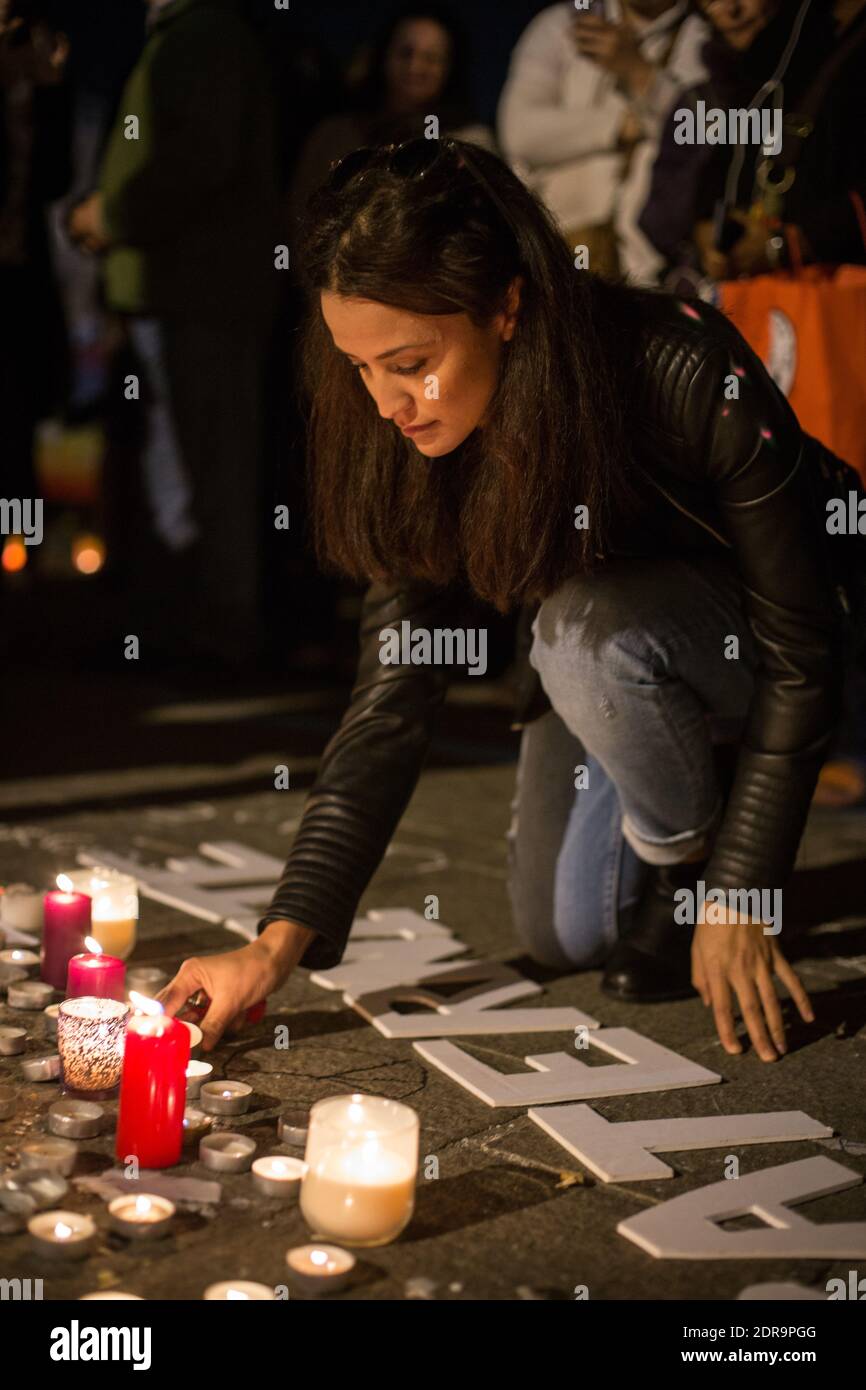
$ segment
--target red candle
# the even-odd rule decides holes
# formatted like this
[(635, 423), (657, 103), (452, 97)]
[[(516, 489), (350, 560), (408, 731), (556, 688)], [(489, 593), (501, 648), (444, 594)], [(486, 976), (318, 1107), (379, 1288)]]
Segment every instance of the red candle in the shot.
[(132, 1154), (147, 1169), (169, 1167), (180, 1161), (186, 1093), (186, 1072), (190, 1053), (189, 1031), (182, 1023), (165, 1015), (160, 1004), (132, 992), (131, 999), (137, 1011), (128, 1024), (121, 1082), (115, 1155), (123, 1163)]
[(68, 964), (73, 955), (82, 951), (85, 941), (91, 930), (91, 898), (85, 893), (52, 890), (44, 895), (44, 924), (41, 951), (41, 978), (60, 991), (66, 988)]
[(118, 958), (103, 953), (98, 941), (88, 935), (85, 942), (88, 949), (86, 954), (78, 954), (70, 958), (66, 986), (66, 998), (91, 996), (125, 1001), (125, 963)]

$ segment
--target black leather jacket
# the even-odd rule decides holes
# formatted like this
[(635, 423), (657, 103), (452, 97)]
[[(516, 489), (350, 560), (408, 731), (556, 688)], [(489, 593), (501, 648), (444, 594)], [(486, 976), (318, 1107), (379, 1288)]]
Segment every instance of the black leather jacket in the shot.
[[(840, 711), (844, 648), (854, 604), (851, 565), (860, 563), (861, 540), (827, 536), (825, 498), (856, 484), (856, 474), (832, 475), (839, 461), (803, 432), (786, 400), (728, 320), (714, 308), (661, 294), (649, 297), (636, 343), (638, 395), (631, 400), (633, 448), (647, 502), (639, 523), (617, 537), (613, 552), (646, 554), (727, 549), (741, 576), (749, 620), (761, 651), (761, 664), (740, 750), (736, 778), (704, 877), (709, 889), (782, 887), (792, 870), (817, 776)], [(411, 581), (371, 584), (362, 605), (359, 669), (347, 711), (325, 750), (285, 870), (259, 929), (278, 918), (298, 922), (317, 931), (301, 963), (308, 968), (328, 969), (340, 960), (360, 897), (379, 864), (419, 778), (450, 677), (449, 667), (381, 664), (379, 632), (409, 619), (412, 628), (484, 627), (484, 606), (465, 589)], [(535, 672), (526, 662), (528, 631), (536, 607), (521, 614), (521, 670), (514, 729), (550, 708)], [(730, 399), (733, 381), (739, 382), (739, 399)]]

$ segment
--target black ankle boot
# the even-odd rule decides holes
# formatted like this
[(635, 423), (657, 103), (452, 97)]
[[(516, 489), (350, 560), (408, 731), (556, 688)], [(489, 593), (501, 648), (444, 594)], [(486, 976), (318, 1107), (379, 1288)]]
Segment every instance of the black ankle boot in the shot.
[(631, 1003), (648, 1003), (669, 1001), (690, 997), (696, 993), (691, 983), (691, 944), (694, 927), (689, 923), (679, 923), (673, 918), (678, 906), (673, 894), (679, 889), (691, 888), (694, 893), (705, 862), (652, 867), (647, 884), (622, 938), (617, 944), (608, 960), (601, 984), (602, 990), (608, 995)]

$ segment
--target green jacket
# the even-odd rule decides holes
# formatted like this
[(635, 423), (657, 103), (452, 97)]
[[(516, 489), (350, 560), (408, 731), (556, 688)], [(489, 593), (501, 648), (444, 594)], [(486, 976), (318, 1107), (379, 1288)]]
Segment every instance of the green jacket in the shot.
[[(165, 315), (179, 314), (222, 321), (266, 317), (278, 293), (280, 272), (274, 268), (274, 246), (283, 239), (279, 231), (275, 110), (267, 62), (255, 36), (238, 13), (234, 0), (174, 0), (157, 15), (139, 60), (125, 87), (99, 175), (106, 228), (113, 244), (106, 258), (106, 291), (109, 304), (119, 311)], [(138, 139), (127, 139), (130, 115), (138, 118)]]

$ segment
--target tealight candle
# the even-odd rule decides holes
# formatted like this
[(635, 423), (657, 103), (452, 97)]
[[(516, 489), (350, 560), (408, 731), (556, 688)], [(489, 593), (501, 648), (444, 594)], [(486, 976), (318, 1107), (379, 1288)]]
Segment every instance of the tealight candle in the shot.
[(182, 1133), (182, 1142), (190, 1144), (195, 1143), (208, 1133), (212, 1124), (212, 1118), (202, 1110), (195, 1107), (186, 1107), (183, 1114)]
[(257, 1189), (267, 1196), (284, 1201), (293, 1200), (298, 1194), (299, 1186), (305, 1171), (304, 1161), (294, 1158), (271, 1155), (259, 1158), (252, 1163), (253, 1182)]
[(57, 1038), (57, 1021), (59, 1013), (59, 1004), (51, 1004), (43, 1011), (44, 1025), (44, 1031), (48, 1036)]
[(21, 1146), (20, 1153), (21, 1168), (45, 1170), (59, 1172), (65, 1177), (72, 1173), (77, 1155), (77, 1146), (64, 1138), (46, 1138), (31, 1141)]
[(189, 1036), (182, 1024), (165, 1014), (159, 1003), (133, 992), (131, 998), (136, 1011), (128, 1025), (118, 1116), (116, 1155), (124, 1163), (132, 1154), (147, 1168), (171, 1167), (180, 1160), (183, 1144), (186, 1071), (189, 1061)]
[(52, 1259), (76, 1260), (85, 1258), (92, 1248), (96, 1233), (95, 1223), (89, 1216), (68, 1211), (56, 1210), (41, 1213), (27, 1221), (33, 1247), (39, 1254)]
[(418, 1155), (419, 1121), (415, 1111), (401, 1103), (384, 1098), (356, 1094), (323, 1099), (312, 1106), (305, 1158), (307, 1163), (300, 1196), (301, 1212), (314, 1234), (357, 1246), (374, 1246), (394, 1241), (409, 1221), (413, 1212)]
[(201, 1108), (211, 1115), (235, 1115), (247, 1112), (253, 1087), (240, 1081), (228, 1080), (205, 1082), (201, 1087), (199, 1097)]
[(246, 1171), (250, 1166), (256, 1147), (256, 1142), (247, 1136), (227, 1131), (223, 1131), (202, 1137), (199, 1147), (199, 1157), (205, 1165), (216, 1171), (233, 1172)]
[(263, 1284), (252, 1281), (242, 1280), (221, 1281), (207, 1287), (202, 1296), (204, 1300), (212, 1301), (216, 1300), (235, 1301), (263, 1300), (276, 1300), (276, 1295), (274, 1290)]
[(195, 1058), (198, 1056), (203, 1038), (202, 1030), (195, 1024), (185, 1020), (177, 1020), (183, 1027), (188, 1030), (190, 1042), (190, 1057)]
[(59, 1080), (61, 1075), (61, 1063), (59, 1054), (51, 1054), (45, 1056), (28, 1058), (21, 1062), (21, 1071), (26, 1080), (34, 1082), (50, 1082)]
[(162, 970), (156, 967), (150, 967), (138, 966), (127, 971), (126, 981), (128, 990), (133, 990), (146, 996), (153, 997), (168, 983), (168, 975)]
[(56, 1171), (19, 1168), (0, 1177), (0, 1203), (6, 1211), (17, 1216), (29, 1216), (37, 1211), (54, 1207), (66, 1194), (68, 1187), (65, 1177)]
[(43, 926), (43, 909), (42, 894), (30, 885), (23, 883), (9, 884), (0, 897), (0, 923), (3, 927), (24, 932), (40, 932)]
[(120, 1195), (108, 1204), (109, 1223), (116, 1232), (130, 1239), (150, 1239), (166, 1235), (176, 1210), (175, 1205), (164, 1197), (152, 1194), (141, 1194), (134, 1196)]
[(136, 941), (139, 910), (138, 885), (134, 877), (106, 867), (95, 866), (69, 872), (63, 876), (70, 889), (87, 894), (92, 901), (90, 934), (98, 941), (106, 953), (125, 961), (133, 951)]
[(28, 980), (28, 973), (24, 967), (19, 967), (5, 966), (0, 974), (0, 993), (8, 991), (8, 985)]
[(313, 1296), (336, 1292), (347, 1284), (357, 1260), (350, 1252), (337, 1246), (309, 1244), (291, 1249), (287, 1252), (286, 1261), (289, 1272), (289, 1281), (297, 1289)]
[(120, 1082), (129, 1009), (125, 1003), (112, 999), (84, 996), (65, 1000), (60, 1005), (58, 1017), (58, 1048), (61, 1058), (65, 1090), (88, 1096), (109, 1096)]
[(51, 1106), (48, 1113), (48, 1128), (53, 1134), (72, 1139), (77, 1139), (94, 1137), (101, 1132), (104, 1116), (103, 1107), (93, 1102), (73, 1100), (62, 1100)]
[(58, 875), (58, 889), (44, 894), (44, 923), (41, 958), (41, 978), (59, 990), (65, 990), (69, 958), (83, 950), (85, 938), (91, 931), (91, 900), (86, 894), (72, 891), (71, 882), (65, 875)]
[(0, 1087), (0, 1119), (8, 1118), (14, 1114), (16, 1107), (16, 1094), (10, 1087)]
[(303, 1147), (307, 1140), (309, 1124), (309, 1112), (301, 1109), (284, 1111), (278, 1120), (278, 1137), (282, 1143), (290, 1146)]
[(30, 1011), (43, 1010), (52, 1000), (54, 993), (53, 987), (49, 984), (40, 980), (26, 979), (21, 981), (8, 984), (7, 1001), (11, 1008)]
[(211, 1077), (213, 1072), (213, 1065), (202, 1061), (192, 1060), (186, 1070), (186, 1099), (190, 1100), (198, 1097), (201, 1085)]
[(26, 1042), (27, 1034), (25, 1029), (18, 1027), (0, 1027), (0, 1055), (15, 1055), (24, 1051)]
[(33, 951), (18, 947), (0, 951), (0, 977), (4, 976), (11, 969), (16, 975), (19, 970), (24, 970), (27, 977), (32, 977), (37, 973), (40, 963), (40, 956)]
[(125, 984), (125, 967), (121, 959), (105, 954), (98, 940), (89, 935), (85, 941), (87, 952), (74, 955), (69, 959), (66, 989), (67, 998), (86, 996), (106, 998), (124, 1001), (126, 997)]

